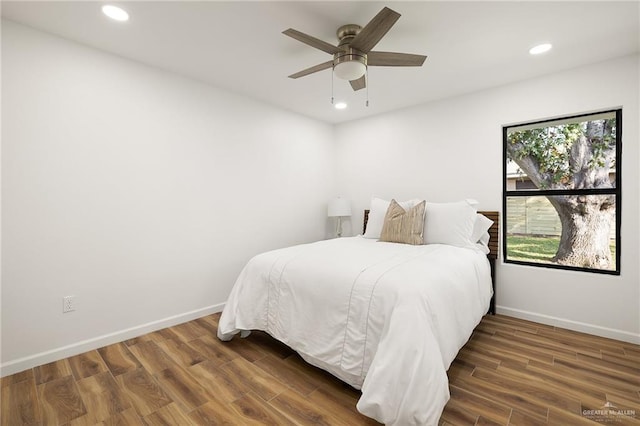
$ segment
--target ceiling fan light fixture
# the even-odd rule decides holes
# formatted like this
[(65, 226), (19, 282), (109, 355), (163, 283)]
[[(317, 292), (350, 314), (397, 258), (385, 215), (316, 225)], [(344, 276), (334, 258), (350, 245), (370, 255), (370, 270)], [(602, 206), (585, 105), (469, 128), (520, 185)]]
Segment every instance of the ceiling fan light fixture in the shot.
[(342, 110), (347, 108), (347, 104), (344, 102), (339, 102), (334, 105), (334, 107), (335, 109)]
[(367, 67), (363, 62), (356, 60), (351, 60), (337, 63), (334, 67), (334, 72), (336, 76), (341, 79), (350, 81), (359, 79), (365, 74)]

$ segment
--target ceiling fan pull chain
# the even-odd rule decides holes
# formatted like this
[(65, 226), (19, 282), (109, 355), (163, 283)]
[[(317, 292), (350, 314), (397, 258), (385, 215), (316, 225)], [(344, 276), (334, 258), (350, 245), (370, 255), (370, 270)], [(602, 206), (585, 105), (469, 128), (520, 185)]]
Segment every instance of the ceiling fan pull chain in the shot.
[(334, 102), (334, 71), (335, 65), (333, 68), (332, 66), (331, 81), (331, 103), (333, 106)]
[(366, 75), (365, 79), (366, 87), (366, 107), (369, 107), (369, 85), (368, 70), (368, 66), (366, 69)]

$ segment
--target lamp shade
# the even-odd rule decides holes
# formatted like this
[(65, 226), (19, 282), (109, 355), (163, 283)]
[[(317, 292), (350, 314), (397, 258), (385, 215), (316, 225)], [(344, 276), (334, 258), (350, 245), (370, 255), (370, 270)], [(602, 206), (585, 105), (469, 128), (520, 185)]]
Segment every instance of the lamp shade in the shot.
[(347, 200), (339, 197), (333, 199), (329, 201), (328, 208), (328, 217), (340, 217), (351, 216), (351, 209), (350, 202)]

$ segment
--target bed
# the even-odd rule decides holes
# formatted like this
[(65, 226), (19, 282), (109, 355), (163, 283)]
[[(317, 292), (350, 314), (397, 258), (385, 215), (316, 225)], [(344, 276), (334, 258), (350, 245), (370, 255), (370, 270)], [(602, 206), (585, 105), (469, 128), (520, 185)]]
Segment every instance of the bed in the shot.
[[(447, 369), (484, 315), (494, 309), (493, 267), (497, 254), (498, 212), (479, 212), (491, 219), (489, 252), (440, 244), (411, 245), (382, 242), (360, 236), (333, 239), (261, 253), (249, 261), (238, 277), (219, 321), (218, 338), (226, 342), (238, 334), (247, 335), (250, 330), (262, 330), (297, 351), (305, 361), (329, 372), (363, 393), (356, 407), (363, 414), (387, 425), (436, 425), (449, 396)], [(369, 212), (365, 211), (365, 231)]]

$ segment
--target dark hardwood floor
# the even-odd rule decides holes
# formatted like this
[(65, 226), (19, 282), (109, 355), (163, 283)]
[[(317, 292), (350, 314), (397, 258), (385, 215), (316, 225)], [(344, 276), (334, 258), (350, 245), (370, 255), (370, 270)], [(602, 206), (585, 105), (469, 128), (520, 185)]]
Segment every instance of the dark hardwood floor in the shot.
[[(6, 426), (31, 425), (264, 425), (372, 425), (377, 423), (359, 414), (354, 407), (360, 393), (330, 375), (307, 364), (293, 351), (261, 332), (254, 332), (248, 338), (222, 343), (215, 336), (219, 314), (206, 317), (5, 377), (1, 382), (1, 425)], [(640, 425), (640, 346), (592, 336), (498, 315), (484, 318), (449, 370), (451, 397), (440, 421), (441, 425), (574, 425), (591, 424)]]

